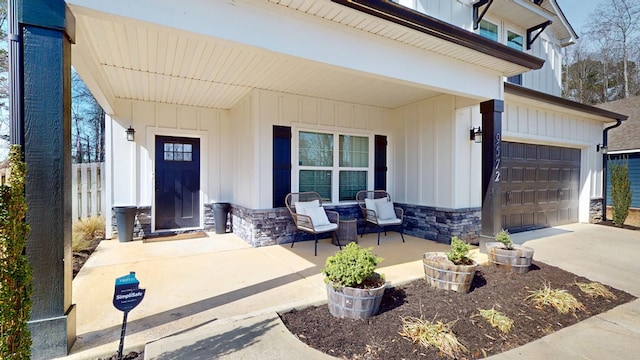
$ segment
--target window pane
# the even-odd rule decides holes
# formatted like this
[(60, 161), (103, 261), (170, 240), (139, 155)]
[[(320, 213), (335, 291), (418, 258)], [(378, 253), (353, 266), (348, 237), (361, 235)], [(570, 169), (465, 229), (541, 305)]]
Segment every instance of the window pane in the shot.
[(522, 85), (522, 74), (517, 75), (513, 76), (507, 78), (507, 81), (514, 84), (521, 85)]
[(339, 166), (344, 167), (368, 167), (369, 153), (368, 155), (369, 147), (368, 143), (369, 141), (368, 137), (340, 135)]
[(512, 48), (515, 49), (523, 51), (523, 36), (512, 32), (508, 30), (507, 41), (507, 45)]
[(351, 200), (355, 200), (355, 196), (358, 191), (367, 189), (367, 171), (340, 171), (339, 176), (339, 201)]
[(333, 166), (333, 135), (328, 134), (305, 132), (299, 132), (299, 165), (304, 166)]
[(484, 37), (494, 41), (498, 41), (498, 26), (489, 22), (485, 20), (481, 20), (480, 24), (479, 25), (479, 30), (480, 28), (479, 34)]
[(301, 170), (299, 174), (299, 192), (312, 191), (319, 193), (323, 200), (331, 201), (331, 184), (332, 182), (330, 170)]

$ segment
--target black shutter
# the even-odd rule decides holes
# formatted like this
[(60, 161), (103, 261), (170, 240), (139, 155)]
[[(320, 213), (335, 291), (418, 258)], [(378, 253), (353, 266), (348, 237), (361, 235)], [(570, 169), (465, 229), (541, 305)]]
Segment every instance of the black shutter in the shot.
[(285, 196), (291, 191), (291, 139), (292, 135), (290, 127), (282, 126), (273, 126), (273, 207), (285, 207)]
[(387, 172), (387, 137), (380, 135), (375, 135), (374, 174), (374, 190), (386, 190), (387, 182), (386, 184)]

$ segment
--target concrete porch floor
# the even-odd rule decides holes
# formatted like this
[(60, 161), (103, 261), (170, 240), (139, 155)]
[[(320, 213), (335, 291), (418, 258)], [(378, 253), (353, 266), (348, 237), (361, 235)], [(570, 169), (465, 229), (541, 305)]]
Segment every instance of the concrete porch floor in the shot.
[[(125, 351), (141, 351), (147, 343), (208, 324), (230, 322), (259, 315), (326, 302), (326, 292), (321, 271), (327, 257), (335, 253), (339, 248), (331, 244), (329, 239), (319, 240), (318, 256), (314, 256), (313, 241), (296, 242), (292, 249), (290, 244), (254, 248), (233, 234), (208, 233), (204, 238), (145, 243), (141, 241), (121, 242), (114, 240), (103, 240), (73, 281), (73, 302), (77, 307), (77, 339), (67, 359), (94, 359), (111, 355), (117, 352), (123, 316), (112, 304), (115, 278), (134, 272), (146, 294), (140, 305), (129, 313), (125, 342)], [(448, 251), (450, 246), (405, 235), (405, 244), (397, 232), (388, 232), (386, 237), (382, 233), (380, 246), (377, 245), (377, 234), (368, 234), (358, 239), (361, 246), (373, 248), (375, 254), (385, 258), (379, 268), (391, 285), (401, 283), (424, 277), (421, 259), (423, 253), (430, 251)], [(486, 256), (474, 249), (477, 262), (486, 262)]]

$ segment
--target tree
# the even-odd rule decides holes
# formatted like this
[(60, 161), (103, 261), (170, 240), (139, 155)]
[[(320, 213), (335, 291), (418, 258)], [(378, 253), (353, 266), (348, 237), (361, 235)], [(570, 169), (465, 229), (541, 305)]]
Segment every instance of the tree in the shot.
[[(72, 77), (72, 155), (73, 161), (77, 163), (88, 162), (104, 162), (104, 112), (85, 85), (77, 73), (73, 72)], [(0, 49), (0, 150), (8, 148), (9, 140), (9, 85), (8, 72), (9, 68), (7, 42), (7, 16), (8, 7), (7, 0), (0, 0), (0, 44), (4, 44)], [(6, 157), (6, 153), (0, 152), (0, 162)]]
[(104, 162), (104, 155), (105, 113), (77, 73), (72, 70), (72, 157), (74, 163)]
[[(590, 15), (593, 24), (590, 32), (595, 40), (599, 42), (599, 49), (601, 53), (607, 55), (611, 49), (616, 52), (616, 57), (622, 64), (622, 98), (626, 98), (630, 97), (630, 83), (629, 65), (630, 57), (634, 52), (633, 48), (637, 41), (640, 29), (638, 21), (640, 17), (640, 1), (636, 0), (606, 0), (598, 5), (594, 13)], [(604, 66), (608, 65), (608, 59), (605, 58)], [(607, 71), (606, 69), (602, 72), (606, 75)]]
[(604, 67), (602, 61), (595, 60), (593, 55), (585, 47), (582, 42), (578, 42), (572, 49), (565, 49), (563, 72), (564, 73), (563, 90), (563, 97), (585, 104), (597, 104), (606, 101), (605, 90), (607, 86), (606, 76), (603, 75), (602, 70)]

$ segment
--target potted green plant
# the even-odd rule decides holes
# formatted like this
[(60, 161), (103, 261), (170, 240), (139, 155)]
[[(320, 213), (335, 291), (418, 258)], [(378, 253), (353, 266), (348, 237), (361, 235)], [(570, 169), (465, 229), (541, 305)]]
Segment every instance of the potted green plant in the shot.
[(378, 311), (384, 292), (386, 283), (383, 275), (375, 272), (376, 266), (384, 259), (373, 254), (371, 248), (363, 248), (355, 243), (349, 243), (334, 255), (327, 258), (324, 268), (322, 272), (325, 276), (325, 281), (327, 290), (329, 311), (333, 316), (341, 318), (363, 319), (375, 315)]
[(467, 293), (470, 290), (478, 263), (470, 257), (470, 245), (461, 240), (455, 235), (451, 240), (451, 248), (449, 252), (428, 252), (423, 254), (423, 264), (426, 280), (432, 286), (441, 289), (450, 290)]
[(534, 253), (534, 249), (523, 245), (513, 244), (510, 234), (507, 230), (503, 229), (495, 235), (495, 241), (486, 243), (486, 246), (489, 262), (495, 266), (504, 268), (509, 271), (519, 274), (523, 274), (529, 271)]

